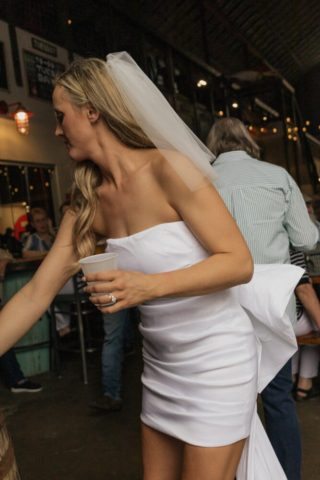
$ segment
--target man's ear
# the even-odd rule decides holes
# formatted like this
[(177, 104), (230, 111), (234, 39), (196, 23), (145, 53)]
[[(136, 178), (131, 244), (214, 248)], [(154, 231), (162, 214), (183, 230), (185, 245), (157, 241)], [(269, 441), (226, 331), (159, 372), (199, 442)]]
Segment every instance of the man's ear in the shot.
[(90, 101), (87, 101), (86, 106), (87, 112), (87, 116), (89, 120), (92, 124), (96, 123), (99, 118), (100, 114), (98, 110), (94, 107)]

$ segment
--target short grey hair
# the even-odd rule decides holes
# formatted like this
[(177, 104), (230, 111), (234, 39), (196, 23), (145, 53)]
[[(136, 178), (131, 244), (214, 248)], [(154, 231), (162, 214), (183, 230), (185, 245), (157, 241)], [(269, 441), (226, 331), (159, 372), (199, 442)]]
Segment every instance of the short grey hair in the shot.
[(253, 158), (260, 159), (260, 148), (252, 138), (244, 124), (237, 118), (229, 117), (231, 118), (225, 118), (218, 121), (214, 124), (209, 133), (207, 140), (207, 146), (212, 153), (217, 157), (223, 153), (234, 151), (244, 151)]

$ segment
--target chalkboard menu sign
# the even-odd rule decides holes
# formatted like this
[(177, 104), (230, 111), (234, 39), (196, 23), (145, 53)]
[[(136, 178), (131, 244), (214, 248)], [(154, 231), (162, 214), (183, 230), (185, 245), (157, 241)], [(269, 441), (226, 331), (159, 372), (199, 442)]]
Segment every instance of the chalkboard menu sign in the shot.
[(63, 65), (55, 62), (50, 59), (47, 59), (27, 51), (24, 51), (24, 57), (26, 68), (29, 95), (33, 97), (47, 100), (51, 100), (53, 88), (53, 84), (52, 83), (57, 74), (65, 69)]
[(8, 90), (8, 84), (6, 70), (5, 58), (4, 45), (1, 41), (0, 44), (0, 88), (3, 89)]

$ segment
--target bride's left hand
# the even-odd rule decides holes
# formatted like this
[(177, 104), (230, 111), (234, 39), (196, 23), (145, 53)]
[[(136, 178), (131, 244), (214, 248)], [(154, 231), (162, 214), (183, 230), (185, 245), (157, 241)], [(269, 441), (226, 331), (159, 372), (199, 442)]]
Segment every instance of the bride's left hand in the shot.
[[(91, 296), (90, 301), (103, 313), (114, 313), (120, 310), (138, 305), (144, 302), (152, 299), (152, 287), (151, 276), (143, 274), (139, 272), (118, 270), (106, 271), (87, 275), (82, 279), (87, 282), (109, 282), (84, 287), (84, 290), (88, 293), (108, 293), (99, 297)], [(105, 307), (100, 306), (111, 302), (109, 294), (114, 296), (116, 300), (115, 304), (111, 306)]]

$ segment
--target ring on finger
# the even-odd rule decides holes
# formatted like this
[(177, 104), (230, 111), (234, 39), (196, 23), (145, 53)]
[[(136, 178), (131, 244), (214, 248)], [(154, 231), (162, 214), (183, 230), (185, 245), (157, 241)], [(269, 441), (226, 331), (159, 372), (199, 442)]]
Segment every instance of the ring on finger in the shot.
[(108, 293), (108, 295), (112, 304), (115, 304), (117, 301), (117, 299), (110, 293)]

